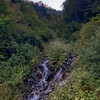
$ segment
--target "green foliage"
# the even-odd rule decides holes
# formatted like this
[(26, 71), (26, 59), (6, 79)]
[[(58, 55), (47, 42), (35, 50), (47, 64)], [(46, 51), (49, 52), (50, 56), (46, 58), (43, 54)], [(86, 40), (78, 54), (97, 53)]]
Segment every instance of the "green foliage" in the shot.
[(84, 69), (81, 67), (82, 65), (79, 67), (81, 68), (76, 68), (72, 73), (73, 80), (72, 83), (68, 84), (69, 83), (64, 83), (66, 84), (62, 86), (58, 85), (52, 93), (50, 94), (49, 99), (46, 100), (99, 100), (100, 98), (99, 99), (98, 94), (100, 90), (100, 83), (99, 85), (100, 80), (96, 80), (95, 77), (95, 75), (92, 75), (91, 77), (90, 73), (89, 73)]
[[(100, 98), (100, 77), (99, 79), (100, 75), (100, 41), (100, 17), (98, 14), (97, 16), (92, 18), (90, 22), (87, 23), (82, 25), (82, 28), (79, 30), (77, 40), (74, 43), (71, 39), (71, 42), (69, 44), (70, 49), (72, 49), (77, 55), (77, 57), (75, 61), (75, 65), (76, 67), (71, 74), (72, 78), (72, 80), (68, 85), (68, 80), (64, 80), (65, 84), (65, 85), (62, 86), (58, 85), (50, 95), (49, 99), (48, 100), (82, 100), (99, 100)], [(77, 36), (77, 35), (78, 34), (74, 33), (75, 36)]]
[(77, 31), (79, 31), (81, 29), (82, 23), (85, 23), (91, 20), (89, 19), (96, 16), (100, 13), (100, 0), (73, 0), (75, 1), (71, 0), (65, 0), (65, 2), (63, 4), (63, 9), (62, 16), (60, 16), (58, 24), (59, 24), (58, 27), (58, 36), (63, 37), (65, 38), (67, 42), (71, 42), (74, 41), (74, 42), (78, 39), (76, 38), (80, 36), (79, 35)]
[(0, 14), (7, 14), (8, 13), (7, 8), (7, 6), (5, 0), (1, 0), (3, 1), (0, 1)]
[(99, 25), (98, 21), (99, 23), (99, 19), (95, 21), (94, 20), (90, 20), (92, 21), (86, 24), (82, 26), (84, 27), (80, 30), (80, 36), (77, 42), (75, 44), (77, 49), (78, 50), (74, 49), (77, 53), (79, 53), (83, 63), (87, 65), (87, 69), (92, 73), (90, 74), (97, 73), (98, 76), (100, 72), (100, 70), (99, 65), (100, 67), (99, 59), (100, 51), (99, 53), (100, 49), (99, 42), (100, 34), (99, 36), (100, 30)]
[(60, 40), (56, 40), (52, 42), (47, 46), (46, 45), (45, 52), (47, 57), (48, 55), (49, 60), (50, 58), (51, 63), (55, 63), (58, 67), (59, 64), (59, 68), (61, 66), (62, 62), (63, 60), (64, 62), (64, 58), (65, 59), (67, 54), (66, 54), (68, 49), (67, 48), (64, 42), (61, 42)]
[(1, 17), (0, 18), (0, 31), (1, 29), (0, 34), (0, 55), (2, 55), (0, 59), (3, 59), (3, 61), (5, 57), (5, 59), (11, 57), (11, 54), (15, 52), (17, 46), (16, 42), (15, 42), (13, 37), (12, 37), (10, 32), (11, 32), (10, 28), (11, 29), (10, 27), (12, 26), (11, 23), (12, 25), (12, 21), (9, 17), (5, 17), (3, 16)]
[[(81, 91), (81, 94), (78, 93), (77, 96), (78, 99), (85, 98), (82, 100), (90, 100), (88, 99), (94, 100), (98, 100), (100, 99), (99, 94), (100, 88), (99, 90), (100, 84), (99, 86), (100, 78), (99, 80), (100, 72), (100, 48), (99, 44), (100, 44), (99, 42), (100, 38), (100, 23), (98, 23), (100, 20), (99, 18), (98, 20), (98, 15), (96, 19), (96, 17), (91, 20), (91, 22), (87, 22), (89, 23), (83, 25), (82, 29), (80, 31), (80, 35), (77, 41), (78, 42), (73, 43), (72, 47), (75, 53), (76, 52), (78, 55), (76, 62), (76, 66), (79, 68), (79, 72), (78, 74), (78, 70), (75, 70), (74, 76), (75, 76), (77, 77), (73, 79), (76, 79), (76, 82), (75, 86), (80, 93)], [(83, 74), (87, 73), (86, 74), (86, 75)], [(94, 20), (95, 19), (97, 20)]]
[[(71, 87), (70, 84), (67, 88), (66, 86), (60, 87), (58, 86), (51, 95), (50, 99), (53, 100), (90, 100), (88, 99), (95, 100), (99, 100), (100, 96), (100, 78), (99, 80), (100, 74), (100, 19), (100, 14), (99, 16), (100, 8), (100, 0), (66, 0), (64, 3), (64, 7), (63, 14), (59, 17), (58, 26), (56, 22), (58, 19), (55, 19), (57, 15), (49, 14), (44, 7), (38, 9), (34, 8), (32, 3), (26, 2), (22, 0), (1, 0), (0, 3), (0, 100), (17, 100), (21, 97), (20, 88), (23, 83), (23, 81), (29, 73), (31, 69), (34, 62), (44, 49), (44, 51), (45, 55), (50, 59), (51, 63), (51, 65), (59, 66), (59, 68), (66, 57), (66, 53), (69, 49), (69, 46), (77, 55), (76, 64), (77, 68), (72, 72), (72, 76), (74, 77), (74, 80)], [(56, 40), (50, 43), (47, 42), (56, 34), (53, 31), (53, 29), (57, 31), (59, 37), (61, 36), (66, 39), (69, 44), (66, 45), (63, 41), (64, 40)], [(84, 24), (84, 22), (87, 22), (88, 20), (89, 22)], [(45, 48), (44, 44), (46, 44)]]
[(100, 37), (99, 32), (100, 34), (100, 26), (99, 29), (96, 30), (95, 35), (90, 38), (91, 44), (90, 42), (86, 43), (86, 46), (85, 51), (82, 52), (85, 52), (84, 57), (86, 58), (84, 58), (88, 63), (90, 67), (88, 67), (91, 72), (91, 74), (94, 73), (98, 73), (99, 76), (100, 70), (100, 62), (99, 64), (100, 60), (99, 62), (100, 55), (100, 51), (99, 53), (100, 49), (99, 43), (100, 45), (99, 41)]
[[(2, 65), (0, 65), (0, 84), (2, 85), (6, 83), (4, 82), (8, 82), (6, 84), (7, 86), (6, 87), (0, 90), (1, 93), (3, 90), (3, 89), (8, 88), (9, 93), (7, 92), (6, 96), (4, 98), (5, 100), (9, 100), (13, 98), (18, 95), (17, 91), (19, 91), (18, 89), (21, 85), (23, 82), (23, 81), (28, 74), (31, 68), (33, 62), (34, 63), (32, 60), (34, 59), (34, 61), (39, 54), (40, 54), (40, 50), (36, 47), (33, 47), (29, 44), (24, 44), (20, 46), (19, 47), (17, 50), (16, 54), (13, 54), (12, 57), (11, 56), (7, 62), (2, 62)], [(0, 95), (2, 96), (5, 94)], [(13, 91), (14, 90), (16, 91)], [(1, 98), (2, 100), (2, 97)]]
[(42, 50), (43, 52), (44, 47), (44, 45), (43, 47), (44, 42), (48, 42), (51, 38), (50, 39), (51, 34), (50, 32), (51, 30), (50, 25), (46, 18), (45, 17), (39, 18), (38, 14), (34, 9), (32, 3), (26, 1), (20, 0), (1, 0), (0, 3), (0, 100), (18, 100), (18, 97), (22, 98), (21, 97), (20, 88), (23, 83), (23, 81), (29, 73), (31, 69), (34, 62), (41, 53)]
[(64, 29), (62, 31), (63, 36), (66, 40), (67, 42), (74, 41), (76, 40), (76, 36), (74, 35), (76, 31), (78, 31), (80, 27), (79, 24), (74, 23), (70, 23), (66, 25), (65, 25)]
[(99, 5), (100, 7), (100, 1), (98, 0), (79, 0), (81, 1), (77, 0), (72, 1), (74, 0), (66, 0), (64, 3), (64, 15), (65, 21), (70, 22), (74, 22), (72, 21), (79, 22), (85, 22), (89, 20), (89, 18), (92, 18), (90, 17), (97, 15), (95, 14), (99, 14), (100, 10)]

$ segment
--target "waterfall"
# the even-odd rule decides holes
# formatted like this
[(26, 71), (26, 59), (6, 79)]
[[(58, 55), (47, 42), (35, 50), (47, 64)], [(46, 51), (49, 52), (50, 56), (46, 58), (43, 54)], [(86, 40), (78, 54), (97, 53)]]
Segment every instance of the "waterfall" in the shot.
[(27, 97), (23, 97), (24, 99), (25, 100), (45, 100), (46, 98), (53, 89), (52, 86), (56, 84), (57, 83), (59, 83), (59, 86), (61, 82), (65, 82), (62, 79), (63, 75), (65, 75), (65, 77), (70, 77), (70, 73), (73, 69), (74, 68), (74, 64), (73, 60), (75, 59), (75, 55), (72, 52), (68, 54), (68, 58), (63, 62), (61, 67), (60, 68), (57, 72), (57, 73), (54, 72), (53, 74), (48, 68), (48, 66), (49, 60), (47, 59), (42, 60), (42, 63), (38, 65), (40, 66), (35, 67), (34, 70), (33, 69), (29, 79), (27, 79), (27, 89), (25, 89), (29, 92), (25, 95), (27, 95)]

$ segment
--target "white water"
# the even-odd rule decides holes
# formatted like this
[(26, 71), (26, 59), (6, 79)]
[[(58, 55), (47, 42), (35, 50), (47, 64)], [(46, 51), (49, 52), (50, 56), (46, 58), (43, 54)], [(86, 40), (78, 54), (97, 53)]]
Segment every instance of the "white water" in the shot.
[(47, 81), (48, 79), (51, 75), (51, 71), (47, 68), (47, 63), (50, 61), (46, 60), (44, 61), (42, 65), (41, 63), (41, 68), (43, 72), (43, 76), (42, 77), (37, 84), (34, 85), (32, 93), (30, 94), (31, 98), (30, 96), (28, 100), (45, 100), (45, 95), (50, 93), (52, 91), (51, 87), (52, 85), (52, 81), (55, 82), (60, 82), (62, 84), (59, 85), (62, 85), (66, 82), (62, 81), (62, 83), (61, 82), (62, 77), (63, 73), (64, 70), (67, 69), (68, 75), (70, 71), (74, 68), (74, 64), (73, 61), (75, 57), (76, 56), (70, 53), (69, 56), (69, 57), (62, 67), (60, 68), (56, 75), (55, 75), (51, 81)]
[[(43, 68), (43, 73), (44, 73), (43, 77), (37, 85), (36, 91), (37, 90), (33, 97), (30, 99), (28, 100), (39, 100), (41, 94), (41, 90), (42, 92), (47, 84), (48, 85), (47, 81), (46, 81), (48, 78), (50, 73), (49, 68), (48, 70), (46, 63), (47, 65), (48, 61), (47, 59), (42, 65), (41, 63), (42, 70)], [(51, 92), (50, 87), (47, 87), (49, 88), (45, 91), (43, 92), (45, 93), (49, 92), (50, 90)]]
[(62, 78), (62, 68), (60, 68), (60, 69), (56, 75), (54, 77), (54, 81), (56, 81), (60, 82)]

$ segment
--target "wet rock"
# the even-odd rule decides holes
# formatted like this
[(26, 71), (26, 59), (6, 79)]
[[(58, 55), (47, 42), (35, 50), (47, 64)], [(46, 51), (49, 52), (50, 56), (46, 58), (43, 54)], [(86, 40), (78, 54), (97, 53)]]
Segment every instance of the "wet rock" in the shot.
[[(74, 62), (73, 62), (76, 56), (74, 56), (76, 55), (72, 53), (74, 52), (68, 52), (68, 57), (62, 64), (61, 68), (57, 71), (54, 69), (52, 69), (52, 72), (49, 68), (48, 70), (49, 63), (49, 59), (48, 61), (47, 57), (41, 58), (39, 64), (36, 66), (34, 68), (31, 72), (31, 74), (30, 74), (28, 79), (26, 80), (25, 81), (25, 85), (23, 93), (23, 100), (45, 100), (48, 96), (51, 91), (52, 93), (52, 91), (55, 87), (58, 82), (60, 86), (62, 86), (68, 83), (69, 84), (71, 84), (71, 78), (70, 73), (73, 69), (75, 65), (74, 66)], [(65, 80), (65, 81), (63, 80), (64, 78)]]

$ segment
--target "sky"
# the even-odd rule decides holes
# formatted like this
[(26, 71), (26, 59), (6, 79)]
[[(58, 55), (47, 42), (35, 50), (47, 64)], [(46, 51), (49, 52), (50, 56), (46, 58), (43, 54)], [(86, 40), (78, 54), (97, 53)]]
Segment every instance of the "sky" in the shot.
[[(66, 0), (40, 0), (45, 4), (46, 4), (51, 7), (57, 10), (62, 10), (62, 6), (61, 8), (62, 3)], [(35, 2), (41, 1), (39, 0), (29, 0)]]

